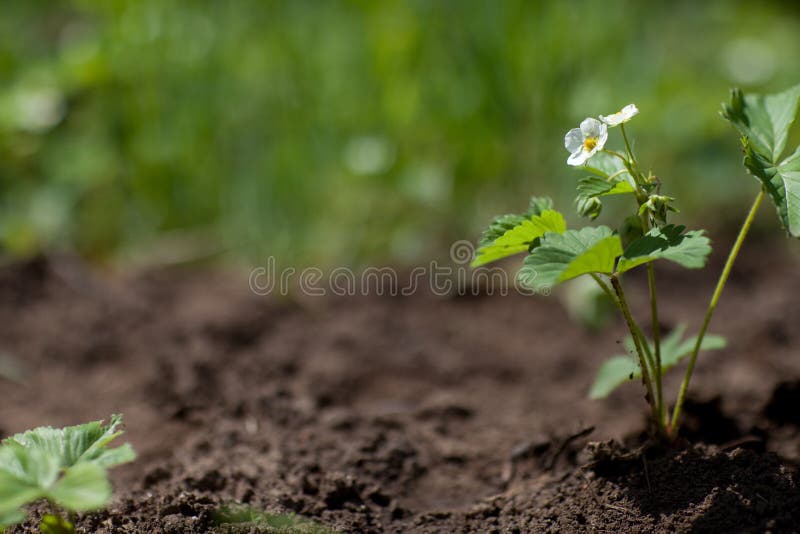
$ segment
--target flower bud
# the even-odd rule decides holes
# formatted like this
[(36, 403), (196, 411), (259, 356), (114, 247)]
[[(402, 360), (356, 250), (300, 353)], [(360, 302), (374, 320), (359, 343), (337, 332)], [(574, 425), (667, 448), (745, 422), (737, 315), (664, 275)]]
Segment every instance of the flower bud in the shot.
[(674, 198), (662, 195), (654, 194), (649, 196), (648, 200), (641, 205), (639, 213), (641, 215), (647, 213), (651, 220), (657, 224), (662, 225), (666, 224), (667, 215), (668, 211), (678, 211), (669, 204)]
[(600, 214), (602, 209), (602, 203), (600, 199), (596, 197), (579, 197), (577, 201), (577, 210), (581, 216), (588, 217), (593, 220), (597, 218)]

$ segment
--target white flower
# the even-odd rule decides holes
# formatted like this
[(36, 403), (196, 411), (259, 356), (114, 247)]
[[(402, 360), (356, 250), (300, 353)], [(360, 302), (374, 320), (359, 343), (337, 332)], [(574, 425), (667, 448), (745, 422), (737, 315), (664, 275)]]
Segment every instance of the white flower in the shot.
[(581, 166), (597, 152), (603, 148), (608, 138), (607, 126), (596, 119), (592, 118), (587, 118), (581, 122), (580, 127), (570, 130), (565, 137), (565, 147), (571, 154), (566, 162), (573, 166)]
[(606, 116), (600, 116), (600, 119), (609, 126), (613, 127), (629, 121), (632, 118), (640, 112), (635, 104), (628, 104), (619, 111), (613, 114)]

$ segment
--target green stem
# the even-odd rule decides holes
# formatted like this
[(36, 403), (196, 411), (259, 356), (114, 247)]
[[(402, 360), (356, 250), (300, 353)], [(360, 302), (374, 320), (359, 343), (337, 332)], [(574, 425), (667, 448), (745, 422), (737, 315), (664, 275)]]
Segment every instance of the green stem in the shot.
[(620, 126), (626, 150), (630, 159), (638, 169), (638, 164), (634, 155), (626, 133), (624, 122)]
[(653, 370), (655, 367), (655, 361), (648, 341), (641, 329), (634, 321), (634, 326), (645, 354), (646, 360), (648, 364), (648, 369), (650, 373), (650, 376), (653, 376)]
[(658, 417), (658, 411), (655, 404), (655, 400), (653, 393), (652, 383), (642, 347), (642, 343), (640, 339), (640, 332), (632, 317), (621, 285), (616, 275), (612, 275), (610, 279), (616, 293), (620, 307), (632, 336), (639, 360), (642, 372), (642, 381), (644, 382), (647, 392), (647, 399), (653, 412), (653, 419), (659, 432), (662, 430), (661, 422)]
[(626, 150), (628, 156), (628, 160), (626, 163), (626, 167), (629, 171), (635, 182), (641, 186), (646, 182), (644, 176), (640, 171), (638, 163), (631, 146), (623, 122), (620, 126)]
[(597, 283), (614, 304), (617, 308), (621, 310), (619, 303), (611, 288), (600, 278), (600, 276), (595, 273), (590, 273), (590, 275)]
[(708, 307), (683, 380), (681, 385), (671, 421), (670, 434), (676, 437), (679, 423), (679, 419), (687, 390), (702, 342), (719, 299), (724, 288), (733, 265), (754, 219), (756, 213), (764, 196), (763, 188), (756, 197), (742, 226), (735, 242), (730, 252)]
[(663, 401), (662, 382), (662, 370), (660, 340), (660, 330), (655, 283), (655, 279), (653, 261), (647, 264), (648, 281), (650, 297), (653, 336), (654, 354), (654, 368), (657, 402), (661, 424), (666, 424), (666, 408)]
[[(649, 347), (649, 344), (640, 327), (634, 322), (633, 324), (636, 331), (636, 336), (638, 336), (643, 347), (648, 365), (648, 369), (654, 369), (654, 359)], [(590, 276), (594, 279), (617, 308), (619, 311), (624, 313), (619, 301), (610, 287), (595, 273), (590, 273)]]
[(630, 172), (626, 169), (620, 169), (607, 177), (607, 181), (611, 181), (618, 176)]
[(605, 152), (618, 158), (624, 162), (627, 169), (630, 170), (629, 166), (629, 162), (627, 158), (618, 152), (610, 149), (603, 149), (603, 152)]

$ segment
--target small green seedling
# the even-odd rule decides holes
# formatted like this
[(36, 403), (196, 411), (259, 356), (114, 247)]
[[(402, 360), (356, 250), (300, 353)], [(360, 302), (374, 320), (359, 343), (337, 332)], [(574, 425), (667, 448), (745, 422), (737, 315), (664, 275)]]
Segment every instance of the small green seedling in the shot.
[(241, 505), (237, 506), (224, 507), (215, 514), (215, 524), (226, 534), (250, 533), (269, 534), (336, 534), (336, 532), (323, 525), (294, 514), (277, 514), (261, 511)]
[[(113, 415), (108, 426), (99, 421), (58, 429), (42, 427), (9, 437), (0, 443), (0, 531), (25, 519), (24, 506), (39, 500), (47, 500), (53, 511), (44, 515), (39, 527), (42, 534), (68, 534), (74, 532), (73, 513), (99, 509), (107, 504), (113, 494), (106, 469), (135, 460), (135, 454), (129, 443), (110, 449), (108, 444), (121, 434), (122, 415)], [(59, 510), (67, 511), (69, 518), (65, 517)]]
[[(567, 163), (588, 173), (577, 182), (576, 208), (579, 214), (594, 220), (600, 215), (605, 197), (614, 195), (631, 197), (634, 210), (613, 229), (607, 226), (568, 229), (564, 218), (548, 198), (533, 197), (526, 213), (497, 216), (482, 235), (472, 266), (476, 267), (519, 253), (527, 253), (518, 277), (519, 284), (544, 294), (557, 284), (585, 275), (590, 276), (621, 313), (630, 333), (625, 345), (634, 358), (624, 355), (614, 356), (603, 365), (590, 392), (591, 397), (602, 398), (623, 383), (638, 378), (644, 383), (650, 408), (653, 434), (660, 439), (675, 439), (681, 410), (698, 353), (704, 349), (718, 349), (726, 346), (723, 338), (705, 334), (733, 264), (765, 193), (769, 195), (777, 207), (779, 218), (791, 236), (800, 237), (800, 147), (787, 157), (782, 158), (790, 127), (796, 115), (800, 91), (798, 86), (780, 94), (768, 96), (744, 96), (740, 90), (733, 90), (730, 103), (723, 106), (723, 116), (741, 131), (745, 154), (745, 166), (760, 182), (761, 188), (734, 244), (721, 274), (698, 335), (684, 341), (685, 326), (681, 325), (663, 339), (660, 332), (654, 261), (667, 260), (689, 269), (703, 268), (712, 249), (704, 230), (690, 230), (667, 221), (671, 213), (676, 213), (675, 199), (662, 193), (662, 181), (651, 171), (644, 172), (633, 150), (624, 125), (640, 112), (632, 103), (613, 115), (586, 119), (565, 135), (565, 146), (570, 153)], [(622, 274), (640, 267), (646, 269), (649, 289), (652, 340), (647, 338), (631, 313), (622, 283)], [(690, 360), (670, 418), (662, 387), (663, 374), (687, 356)], [(622, 149), (614, 150), (607, 147), (609, 129), (619, 127)]]

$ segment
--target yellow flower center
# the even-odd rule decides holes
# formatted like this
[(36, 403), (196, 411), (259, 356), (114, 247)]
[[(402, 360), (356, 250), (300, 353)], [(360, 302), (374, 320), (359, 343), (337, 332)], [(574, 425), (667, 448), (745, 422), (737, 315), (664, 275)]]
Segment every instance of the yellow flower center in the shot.
[(588, 152), (591, 151), (597, 146), (598, 142), (598, 138), (596, 137), (588, 137), (583, 141), (583, 146), (584, 150)]

